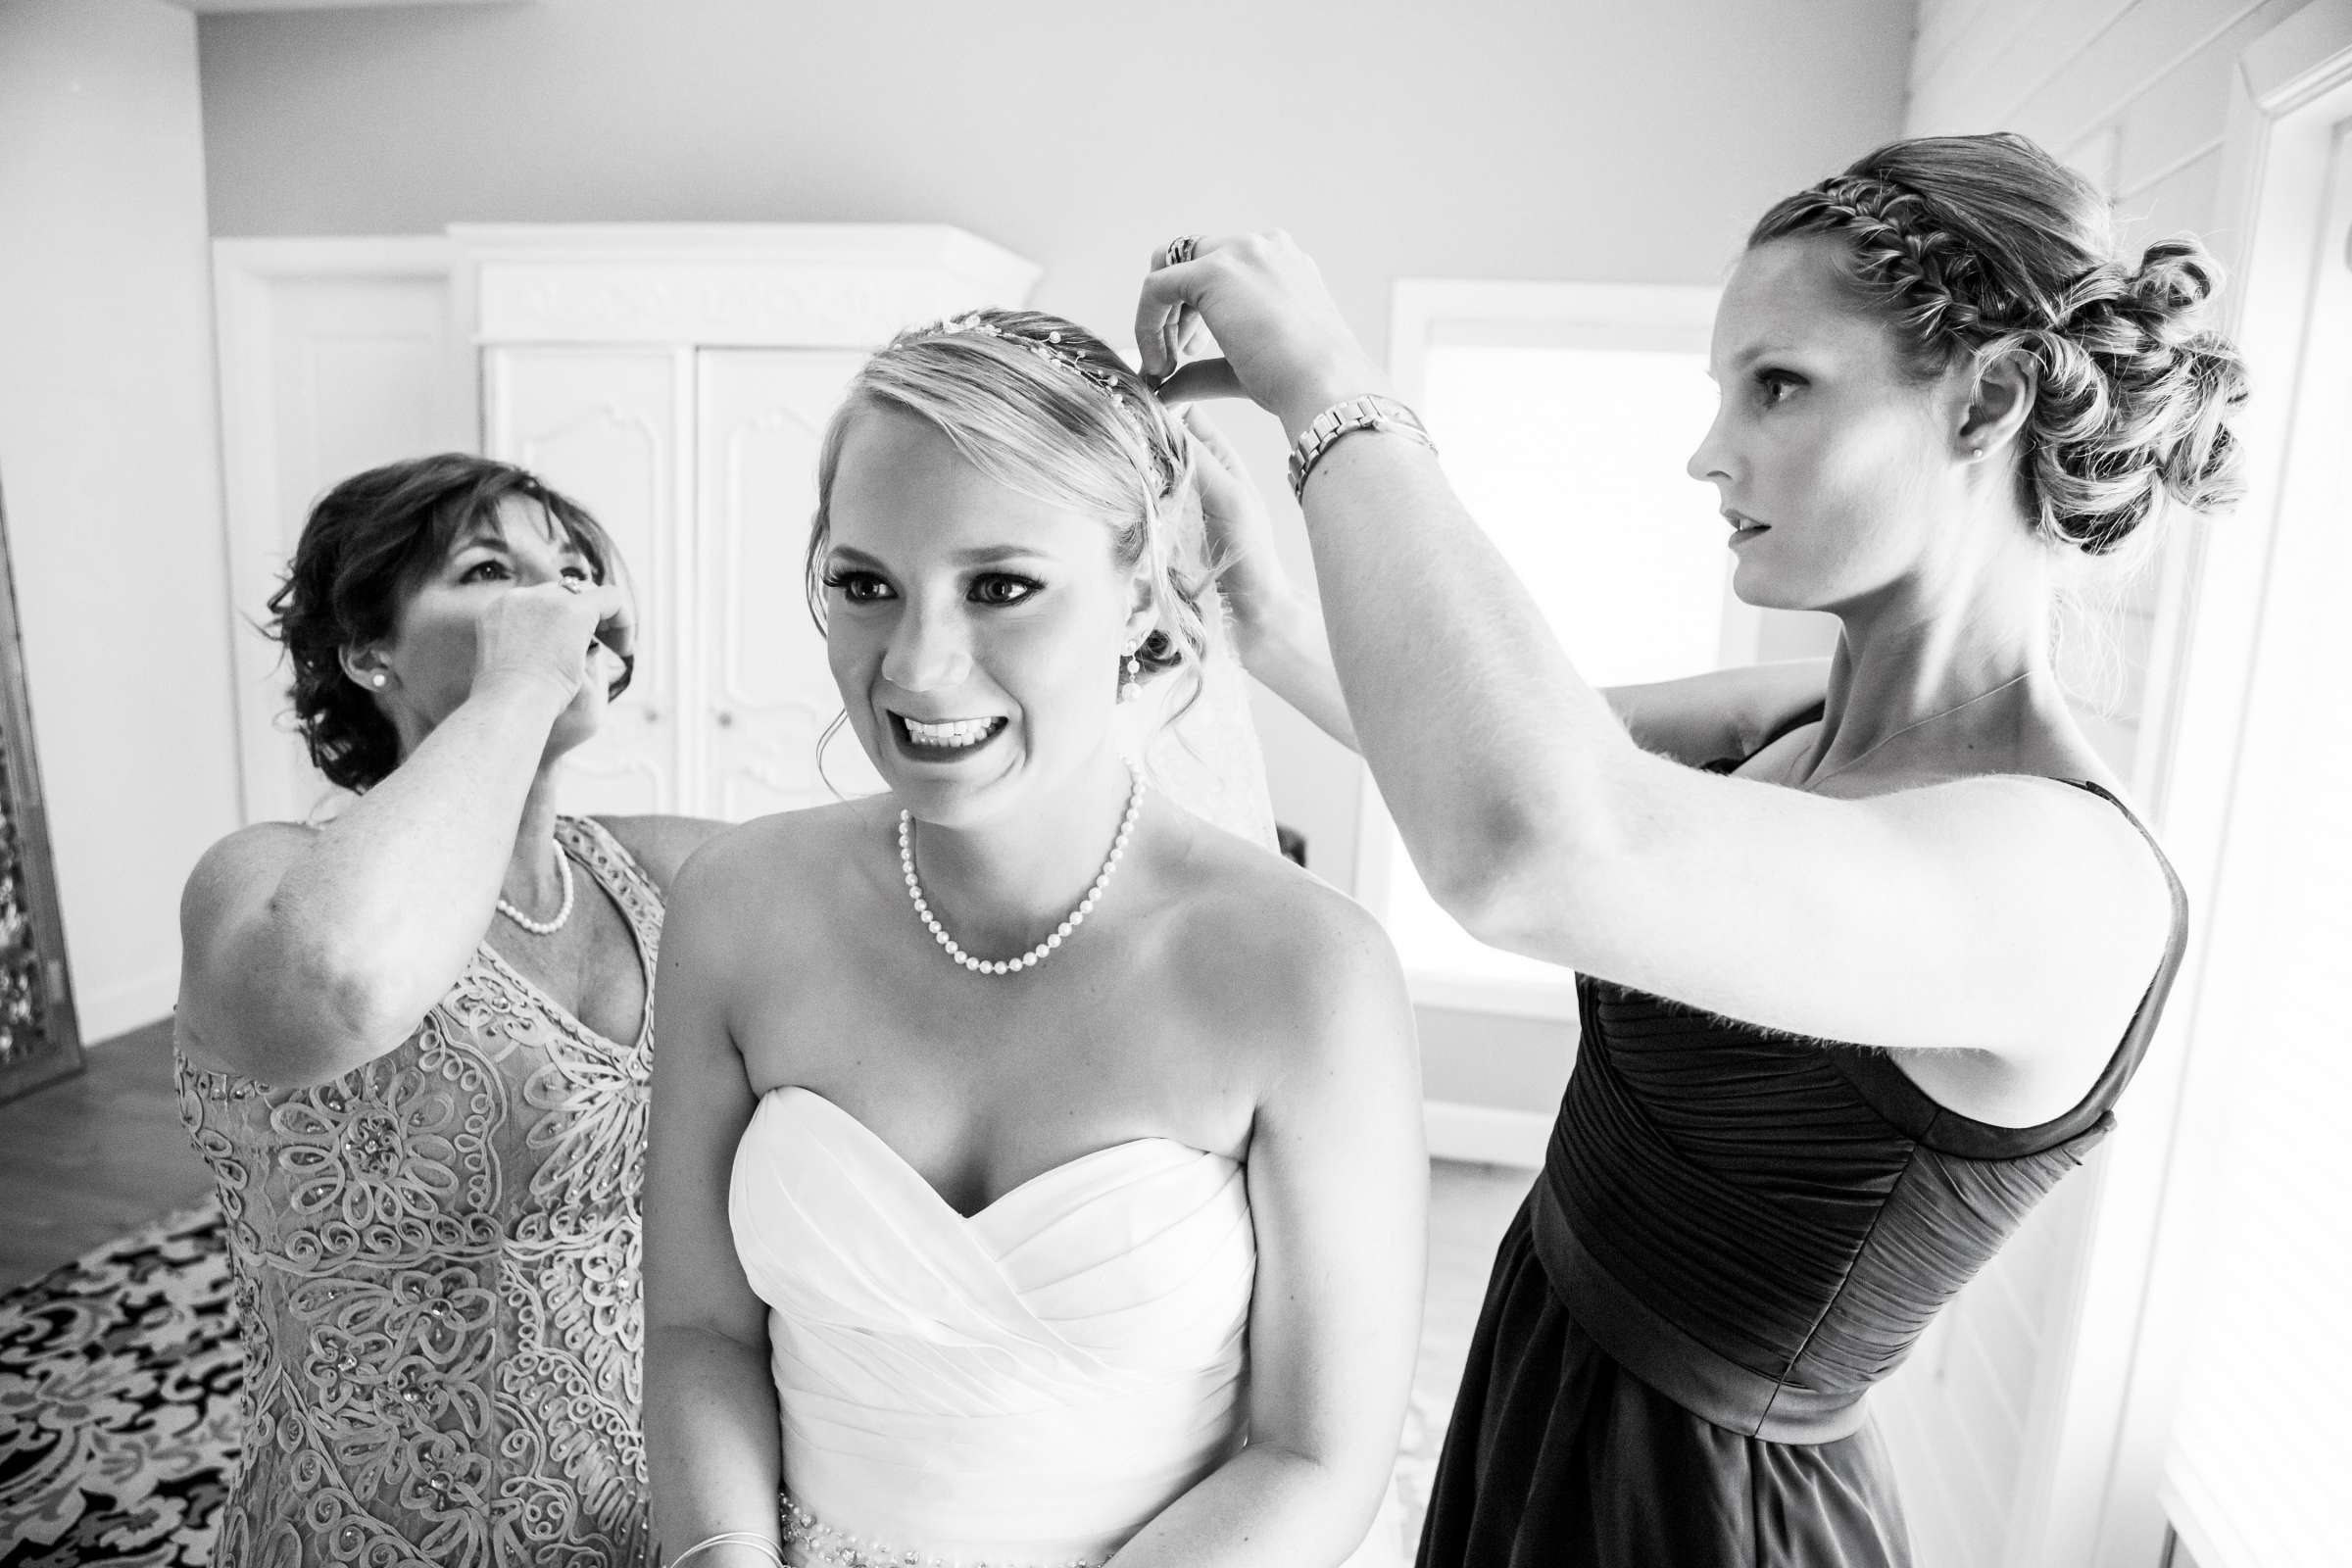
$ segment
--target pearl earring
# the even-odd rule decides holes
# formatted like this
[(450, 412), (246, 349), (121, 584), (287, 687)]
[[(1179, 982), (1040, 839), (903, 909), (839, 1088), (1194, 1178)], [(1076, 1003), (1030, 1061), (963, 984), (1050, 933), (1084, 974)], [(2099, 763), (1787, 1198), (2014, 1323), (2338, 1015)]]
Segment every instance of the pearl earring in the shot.
[(1122, 652), (1122, 665), (1118, 690), (1118, 700), (1123, 703), (1131, 701), (1139, 694), (1142, 668), (1138, 655), (1144, 639), (1139, 638), (1126, 645)]
[(1984, 449), (1981, 447), (1971, 447), (1970, 452), (1972, 459), (1981, 459), (1984, 456)]
[(370, 683), (373, 688), (381, 690), (386, 686), (388, 678), (386, 674), (380, 671), (372, 674), (370, 678)]

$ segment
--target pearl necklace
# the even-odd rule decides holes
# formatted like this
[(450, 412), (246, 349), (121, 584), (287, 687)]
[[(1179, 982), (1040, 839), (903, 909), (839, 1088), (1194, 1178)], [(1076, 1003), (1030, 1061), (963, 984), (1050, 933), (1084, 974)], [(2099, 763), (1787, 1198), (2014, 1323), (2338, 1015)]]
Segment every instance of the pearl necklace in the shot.
[(1143, 773), (1131, 765), (1131, 793), (1123, 818), (1102, 869), (1074, 909), (1046, 939), (1020, 956), (1005, 960), (984, 960), (967, 954), (955, 940), (929, 906), (915, 869), (913, 852), (913, 821), (910, 809), (903, 809), (899, 820), (898, 837), (904, 878), (914, 911), (951, 959), (975, 973), (1003, 976), (1038, 965), (1083, 923), (1101, 899), (1132, 835), (1147, 788)]
[(559, 908), (551, 918), (543, 922), (528, 916), (501, 894), (497, 902), (497, 909), (524, 931), (539, 935), (552, 935), (564, 925), (573, 909), (575, 887), (568, 858), (559, 845), (558, 866), (563, 892)]

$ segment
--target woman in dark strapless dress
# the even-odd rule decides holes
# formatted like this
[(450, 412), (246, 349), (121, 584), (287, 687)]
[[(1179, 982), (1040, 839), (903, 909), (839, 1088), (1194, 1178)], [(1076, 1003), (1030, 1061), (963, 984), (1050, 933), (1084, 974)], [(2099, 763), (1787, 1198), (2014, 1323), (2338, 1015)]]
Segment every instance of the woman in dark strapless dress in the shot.
[[(1744, 602), (1837, 614), (1841, 632), (1828, 670), (1752, 670), (1603, 694), (1580, 679), (1536, 604), (1453, 495), (1424, 435), (1344, 325), (1314, 267), (1285, 235), (1186, 237), (1144, 284), (1138, 337), (1164, 399), (1241, 391), (1283, 419), (1315, 562), (1322, 614), (1283, 577), (1266, 523), (1240, 481), (1209, 497), (1252, 673), (1365, 759), (1424, 882), (1475, 937), (1578, 972), (1581, 1043), (1543, 1173), (1501, 1246), (1425, 1521), (1421, 1568), (1891, 1568), (1911, 1561), (1902, 1509), (1866, 1399), (1940, 1309), (2099, 1140), (2157, 1022), (2185, 936), (2182, 889), (2075, 719), (2053, 667), (2059, 584), (2144, 532), (2166, 502), (2210, 509), (2233, 499), (2244, 374), (2233, 347), (2199, 324), (2217, 275), (2195, 241), (2167, 241), (2123, 261), (2100, 193), (2022, 137), (1996, 135), (1895, 142), (1767, 212), (1724, 289), (1709, 358), (1722, 402), (1688, 469), (1718, 491)], [(1200, 323), (1226, 358), (1179, 364)]]

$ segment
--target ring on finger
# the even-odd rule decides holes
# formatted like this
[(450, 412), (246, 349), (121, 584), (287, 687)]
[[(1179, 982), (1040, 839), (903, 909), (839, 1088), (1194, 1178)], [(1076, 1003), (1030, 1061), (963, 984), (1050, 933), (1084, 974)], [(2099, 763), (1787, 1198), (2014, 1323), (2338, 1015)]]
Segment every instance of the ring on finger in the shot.
[(1164, 250), (1167, 266), (1179, 266), (1193, 261), (1197, 256), (1199, 246), (1203, 236), (1197, 233), (1187, 233), (1179, 236), (1168, 242)]

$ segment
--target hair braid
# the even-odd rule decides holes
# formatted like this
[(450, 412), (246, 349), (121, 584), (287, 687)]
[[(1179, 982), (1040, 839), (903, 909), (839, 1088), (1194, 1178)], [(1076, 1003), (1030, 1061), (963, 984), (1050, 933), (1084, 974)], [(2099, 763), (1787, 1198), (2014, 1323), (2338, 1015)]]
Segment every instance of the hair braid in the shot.
[(2203, 308), (2221, 281), (2218, 269), (2193, 239), (2159, 242), (2131, 272), (2117, 263), (2107, 205), (2090, 186), (2023, 137), (2006, 134), (1895, 142), (1769, 211), (1750, 235), (1751, 246), (1786, 237), (1830, 233), (1843, 242), (1843, 279), (1856, 294), (1889, 322), (1913, 374), (1933, 379), (1964, 358), (1979, 368), (2020, 355), (2036, 368), (2035, 402), (2020, 441), (2023, 500), (2042, 536), (2097, 556), (2113, 552), (2170, 497), (2200, 511), (2225, 506), (2238, 494), (2239, 452), (2228, 421), (2247, 396), (2243, 365), (2231, 344), (2202, 325)]

